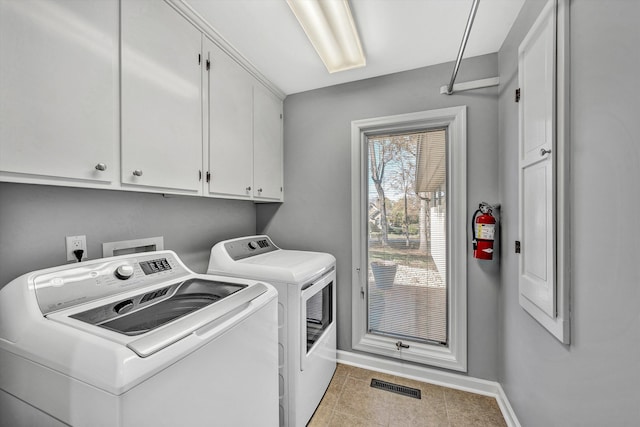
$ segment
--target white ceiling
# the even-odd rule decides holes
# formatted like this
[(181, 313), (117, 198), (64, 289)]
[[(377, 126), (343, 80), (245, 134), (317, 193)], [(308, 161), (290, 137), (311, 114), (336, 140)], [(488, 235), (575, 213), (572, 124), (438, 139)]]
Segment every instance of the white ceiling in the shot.
[[(350, 0), (351, 8), (361, 39), (367, 62), (366, 67), (358, 69), (329, 74), (289, 8), (285, 0), (184, 0), (215, 28), (222, 37), (233, 46), (267, 78), (287, 95), (327, 86), (403, 71), (455, 60), (472, 4), (472, 0)], [(498, 52), (525, 0), (481, 0), (465, 52), (464, 58)]]

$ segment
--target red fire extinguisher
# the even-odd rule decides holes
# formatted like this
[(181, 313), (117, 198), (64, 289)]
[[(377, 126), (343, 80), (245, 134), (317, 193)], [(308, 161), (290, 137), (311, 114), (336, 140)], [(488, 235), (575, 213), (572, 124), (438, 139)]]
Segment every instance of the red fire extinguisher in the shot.
[(485, 202), (481, 202), (472, 219), (473, 241), (473, 255), (475, 259), (492, 260), (493, 252), (493, 246), (495, 235), (496, 219), (491, 215), (493, 207)]

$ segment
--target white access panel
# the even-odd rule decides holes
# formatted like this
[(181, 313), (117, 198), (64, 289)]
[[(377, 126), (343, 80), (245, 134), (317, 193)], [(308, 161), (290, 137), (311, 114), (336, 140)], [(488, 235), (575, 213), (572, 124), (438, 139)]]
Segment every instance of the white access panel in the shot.
[(521, 94), (520, 106), (519, 169), (519, 205), (519, 231), (522, 249), (519, 259), (519, 281), (520, 303), (529, 313), (534, 306), (550, 318), (556, 318), (556, 254), (555, 158), (556, 52), (556, 10), (554, 1), (550, 1), (520, 46), (519, 51), (519, 78)]
[(531, 165), (522, 169), (521, 182), (522, 187), (521, 237), (523, 244), (520, 259), (521, 263), (520, 294), (535, 304), (550, 317), (555, 317), (555, 289), (554, 285), (555, 263), (555, 236), (553, 189), (552, 169), (550, 160), (545, 160)]
[(553, 127), (555, 92), (554, 82), (555, 44), (555, 34), (553, 22), (547, 20), (541, 27), (535, 30), (530, 39), (526, 39), (520, 49), (520, 84), (522, 96), (521, 103), (521, 127), (522, 136), (521, 145), (521, 160), (527, 163), (540, 161), (541, 157), (540, 152), (541, 148), (549, 149), (553, 143), (554, 131)]

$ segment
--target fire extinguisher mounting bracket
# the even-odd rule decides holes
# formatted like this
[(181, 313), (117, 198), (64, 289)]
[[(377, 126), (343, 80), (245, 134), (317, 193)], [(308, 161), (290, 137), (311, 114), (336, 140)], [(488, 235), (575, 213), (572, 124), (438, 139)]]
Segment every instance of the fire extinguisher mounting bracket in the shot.
[(492, 205), (484, 201), (479, 204), (479, 208), (478, 208), (483, 214), (487, 214), (491, 212), (500, 208), (500, 204), (498, 204)]
[(474, 213), (472, 217), (472, 241), (474, 258), (486, 260), (491, 260), (493, 257), (493, 245), (495, 237), (496, 221), (491, 212), (499, 206), (493, 206), (485, 202), (481, 202), (478, 208)]

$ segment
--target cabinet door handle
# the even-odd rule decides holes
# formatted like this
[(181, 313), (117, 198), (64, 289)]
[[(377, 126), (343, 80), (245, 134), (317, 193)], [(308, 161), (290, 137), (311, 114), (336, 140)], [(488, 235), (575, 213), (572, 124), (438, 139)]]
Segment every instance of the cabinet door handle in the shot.
[(105, 171), (107, 169), (107, 165), (104, 163), (99, 163), (95, 165), (95, 169), (99, 171)]
[(247, 186), (249, 187), (246, 187), (246, 191), (251, 191), (251, 186)]
[(264, 190), (261, 188), (259, 188), (258, 191), (260, 193)]
[(551, 153), (551, 149), (546, 150), (548, 149), (541, 148), (540, 151), (540, 156), (545, 156), (543, 155), (549, 154)]
[(143, 171), (138, 169), (136, 170), (134, 170), (133, 173), (134, 176), (138, 176), (138, 177), (143, 175)]

